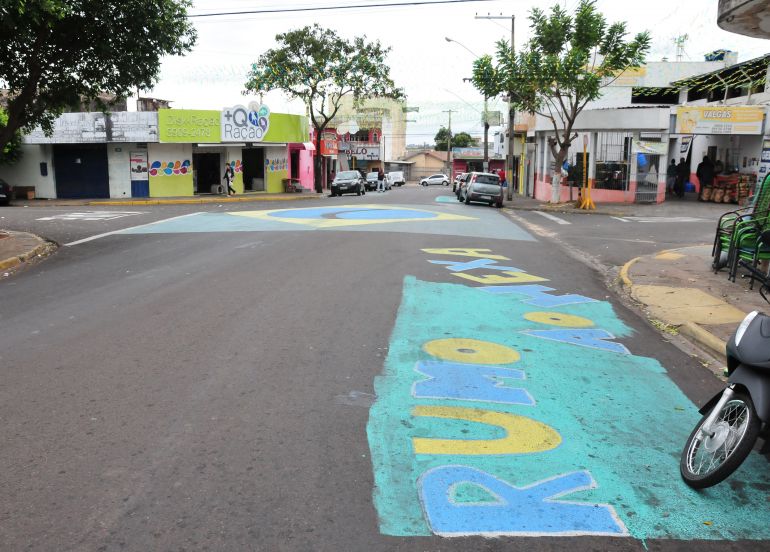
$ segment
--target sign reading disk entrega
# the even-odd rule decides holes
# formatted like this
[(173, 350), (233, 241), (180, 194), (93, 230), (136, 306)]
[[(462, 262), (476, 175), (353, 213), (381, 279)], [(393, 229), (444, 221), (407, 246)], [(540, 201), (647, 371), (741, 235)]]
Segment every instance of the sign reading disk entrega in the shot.
[(223, 109), (221, 113), (221, 138), (223, 142), (256, 142), (263, 141), (270, 127), (270, 110), (266, 105), (253, 102), (248, 106), (238, 105)]

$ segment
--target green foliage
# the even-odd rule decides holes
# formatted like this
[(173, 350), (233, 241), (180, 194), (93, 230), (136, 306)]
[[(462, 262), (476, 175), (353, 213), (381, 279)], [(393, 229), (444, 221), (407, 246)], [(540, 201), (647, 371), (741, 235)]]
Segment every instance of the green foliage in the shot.
[(335, 31), (314, 25), (276, 35), (278, 46), (263, 53), (253, 65), (245, 85), (247, 92), (262, 94), (274, 90), (282, 90), (289, 98), (302, 100), (308, 109), (314, 126), (320, 133), (339, 110), (343, 96), (351, 95), (357, 103), (366, 98), (385, 97), (399, 100), (404, 98), (404, 92), (396, 87), (390, 76), (390, 68), (384, 61), (391, 48), (384, 48), (378, 41), (366, 42), (365, 37), (355, 37), (352, 41), (342, 38)]
[[(23, 153), (21, 149), (22, 141), (22, 136), (21, 132), (17, 130), (13, 135), (10, 141), (0, 151), (0, 165), (9, 165), (19, 161)], [(0, 130), (8, 125), (8, 116), (6, 111), (0, 108)]]
[(56, 117), (67, 107), (96, 99), (100, 93), (125, 97), (133, 88), (150, 89), (157, 82), (162, 57), (168, 55), (183, 55), (195, 44), (196, 32), (185, 16), (191, 0), (122, 0), (118, 2), (106, 2), (102, 0), (0, 0), (0, 84), (9, 90), (8, 125), (0, 131), (0, 148), (4, 147), (18, 129), (40, 125), (49, 133)]
[[(461, 132), (451, 136), (451, 147), (472, 147), (477, 145), (477, 141), (469, 134), (465, 132)], [(446, 127), (441, 127), (434, 138), (435, 144), (434, 150), (438, 151), (447, 151), (447, 143), (449, 132)]]
[[(384, 48), (379, 41), (366, 42), (365, 37), (355, 37), (352, 41), (342, 38), (335, 31), (315, 25), (276, 35), (277, 48), (271, 49), (262, 54), (252, 66), (245, 87), (247, 92), (261, 94), (274, 90), (280, 90), (291, 99), (301, 100), (306, 106), (316, 133), (316, 148), (320, 147), (321, 134), (340, 109), (344, 96), (352, 96), (356, 105), (365, 99), (378, 97), (400, 100), (405, 98), (403, 90), (396, 87), (390, 76), (390, 68), (384, 61), (391, 48)], [(321, 155), (315, 155), (315, 186), (317, 191), (321, 192)]]
[(600, 97), (602, 88), (627, 69), (641, 65), (650, 46), (650, 37), (648, 32), (639, 33), (631, 40), (627, 40), (626, 23), (608, 24), (604, 16), (596, 10), (595, 0), (581, 0), (574, 14), (570, 15), (558, 4), (553, 6), (548, 13), (538, 8), (533, 9), (530, 16), (532, 40), (517, 56), (506, 41), (498, 41), (495, 61), (488, 55), (474, 62), (473, 83), (487, 97), (507, 93), (517, 109), (546, 116), (552, 123), (557, 136), (550, 145), (559, 167), (575, 137), (572, 132), (574, 122), (587, 103)]

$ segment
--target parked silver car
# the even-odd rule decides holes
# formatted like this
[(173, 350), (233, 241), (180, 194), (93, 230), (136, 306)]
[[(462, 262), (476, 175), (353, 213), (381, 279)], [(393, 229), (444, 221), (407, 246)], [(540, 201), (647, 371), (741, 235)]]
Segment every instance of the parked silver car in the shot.
[(434, 174), (421, 180), (420, 183), (423, 186), (437, 185), (441, 185), (448, 186), (450, 180), (448, 176), (444, 174)]
[(484, 173), (472, 172), (469, 175), (466, 183), (461, 187), (458, 199), (467, 204), (474, 202), (481, 202), (498, 208), (503, 206), (503, 189), (498, 175), (489, 173)]

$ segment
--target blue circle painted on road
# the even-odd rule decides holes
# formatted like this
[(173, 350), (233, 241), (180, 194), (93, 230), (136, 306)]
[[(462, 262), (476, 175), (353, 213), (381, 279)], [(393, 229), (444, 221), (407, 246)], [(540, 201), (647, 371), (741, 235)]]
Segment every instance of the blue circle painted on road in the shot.
[(332, 207), (283, 210), (269, 213), (269, 217), (288, 219), (303, 219), (307, 220), (318, 219), (371, 220), (393, 219), (406, 220), (432, 219), (439, 216), (436, 212), (391, 208), (385, 208), (381, 209), (350, 206), (352, 207)]
[(438, 214), (422, 211), (403, 210), (393, 209), (372, 209), (368, 210), (363, 210), (351, 211), (338, 214), (335, 218), (350, 220), (369, 220), (392, 219), (426, 219), (435, 218)]

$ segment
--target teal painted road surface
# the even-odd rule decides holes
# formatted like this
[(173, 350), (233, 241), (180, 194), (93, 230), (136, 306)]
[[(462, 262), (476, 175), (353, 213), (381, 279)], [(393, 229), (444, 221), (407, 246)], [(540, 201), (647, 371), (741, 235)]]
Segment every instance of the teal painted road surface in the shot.
[(437, 206), (427, 209), (396, 205), (363, 204), (301, 209), (286, 209), (255, 211), (235, 211), (223, 213), (198, 213), (124, 230), (118, 234), (153, 234), (227, 232), (308, 231), (392, 232), (399, 233), (449, 235), (524, 241), (535, 241), (530, 234), (493, 209), (458, 209), (454, 206)]
[[(698, 493), (681, 482), (678, 463), (682, 447), (699, 417), (696, 406), (679, 390), (656, 359), (632, 354), (621, 341), (634, 333), (616, 315), (610, 303), (535, 284), (472, 287), (458, 283), (434, 283), (407, 276), (383, 374), (375, 380), (376, 401), (372, 408), (367, 429), (375, 481), (373, 496), (382, 534), (398, 536), (538, 536), (605, 535), (643, 539), (770, 539), (770, 478), (766, 460), (754, 453), (729, 482)], [(495, 261), (487, 259), (469, 267), (449, 266), (454, 275), (472, 272), (474, 266), (490, 267)], [(427, 254), (426, 261), (469, 261), (465, 259)], [(511, 278), (538, 278), (519, 270), (504, 272)]]

